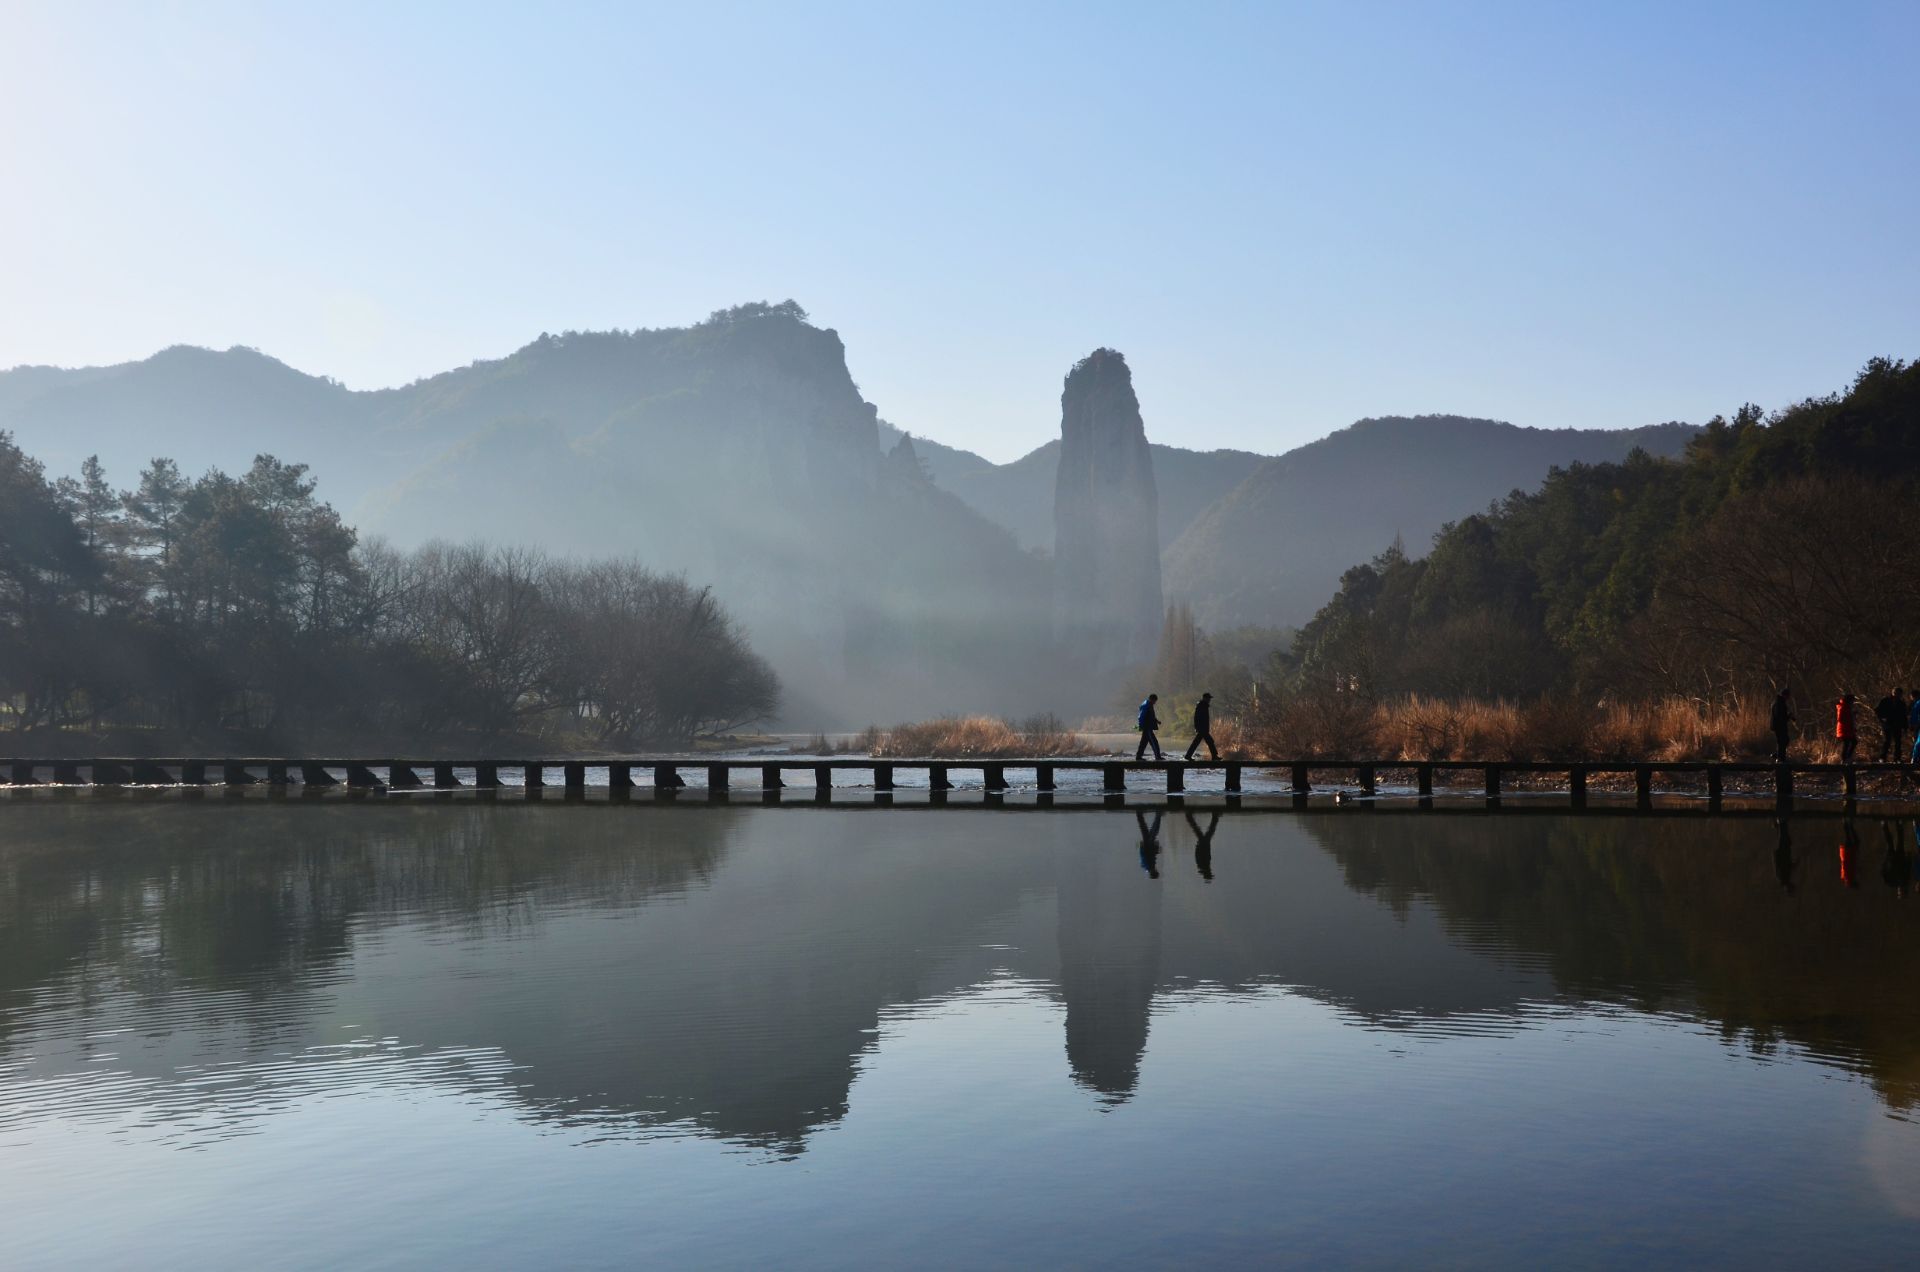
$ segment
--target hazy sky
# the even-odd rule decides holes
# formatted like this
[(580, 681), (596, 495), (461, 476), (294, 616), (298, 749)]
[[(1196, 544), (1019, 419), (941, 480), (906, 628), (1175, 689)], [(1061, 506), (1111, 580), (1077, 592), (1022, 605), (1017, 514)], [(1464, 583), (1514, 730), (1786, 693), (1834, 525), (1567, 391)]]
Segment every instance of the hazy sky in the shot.
[(1631, 426), (1840, 389), (1869, 355), (1920, 356), (1920, 3), (1658, 4), (873, 5), (93, 4), (0, 2), (0, 365), (123, 361), (176, 342), (253, 345), (307, 371), (374, 388), (513, 350), (544, 330), (679, 325), (739, 300), (795, 298), (845, 338), (855, 379), (888, 420), (1005, 460), (1056, 434), (1060, 380), (1073, 360), (1102, 343), (1126, 351), (1156, 441), (1278, 451), (1366, 415), (1449, 411), (1548, 426)]

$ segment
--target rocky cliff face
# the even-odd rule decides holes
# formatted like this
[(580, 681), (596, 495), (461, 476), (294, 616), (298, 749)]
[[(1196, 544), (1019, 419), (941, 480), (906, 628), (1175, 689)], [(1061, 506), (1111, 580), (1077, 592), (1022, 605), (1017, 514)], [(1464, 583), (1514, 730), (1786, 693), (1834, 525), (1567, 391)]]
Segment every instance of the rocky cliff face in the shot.
[(1157, 499), (1151, 454), (1128, 366), (1119, 352), (1101, 348), (1077, 364), (1067, 376), (1062, 397), (1062, 433), (1055, 493), (1055, 631), (1061, 640), (1089, 669), (1108, 669), (1149, 660), (1153, 656), (1163, 610), (1157, 520)]

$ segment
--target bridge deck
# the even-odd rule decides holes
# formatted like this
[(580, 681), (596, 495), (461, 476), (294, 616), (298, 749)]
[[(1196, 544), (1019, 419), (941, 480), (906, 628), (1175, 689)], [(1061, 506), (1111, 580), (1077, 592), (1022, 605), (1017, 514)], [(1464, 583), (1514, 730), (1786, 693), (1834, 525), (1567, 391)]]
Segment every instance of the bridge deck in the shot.
[(1787, 807), (1793, 799), (1796, 776), (1838, 777), (1851, 798), (1861, 776), (1916, 776), (1909, 765), (1679, 761), (1247, 760), (1134, 760), (1121, 756), (1019, 757), (1006, 758), (820, 757), (767, 754), (510, 758), (236, 757), (17, 757), (0, 761), (0, 774), (10, 785), (296, 785), (394, 789), (517, 788), (535, 790), (551, 786), (584, 791), (588, 769), (606, 770), (609, 790), (620, 792), (636, 789), (635, 773), (649, 774), (654, 790), (684, 787), (683, 769), (703, 773), (708, 791), (727, 791), (735, 774), (751, 774), (767, 792), (785, 787), (784, 775), (810, 773), (817, 792), (828, 793), (835, 772), (868, 771), (878, 792), (892, 791), (900, 771), (923, 772), (933, 793), (950, 790), (953, 772), (978, 772), (988, 793), (1007, 790), (1007, 772), (1031, 771), (1040, 792), (1053, 792), (1060, 772), (1100, 772), (1105, 794), (1125, 793), (1129, 774), (1158, 773), (1169, 796), (1183, 793), (1188, 771), (1221, 771), (1225, 795), (1241, 794), (1245, 771), (1285, 772), (1288, 792), (1301, 799), (1311, 793), (1315, 774), (1347, 773), (1364, 794), (1375, 794), (1381, 774), (1412, 774), (1420, 797), (1433, 795), (1437, 778), (1474, 774), (1488, 803), (1498, 803), (1507, 777), (1565, 774), (1573, 803), (1583, 804), (1591, 776), (1631, 774), (1639, 803), (1649, 804), (1656, 776), (1703, 774), (1710, 806), (1719, 806), (1727, 775), (1769, 774), (1776, 804)]

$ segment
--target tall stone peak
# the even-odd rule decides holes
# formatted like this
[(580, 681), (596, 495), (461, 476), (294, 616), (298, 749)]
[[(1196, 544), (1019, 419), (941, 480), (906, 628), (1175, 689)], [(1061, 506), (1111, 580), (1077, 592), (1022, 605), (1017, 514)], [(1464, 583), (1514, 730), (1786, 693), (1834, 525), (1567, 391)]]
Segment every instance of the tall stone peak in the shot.
[(1066, 378), (1062, 396), (1061, 446), (1055, 493), (1055, 633), (1097, 671), (1145, 662), (1153, 656), (1163, 609), (1156, 494), (1151, 453), (1129, 367), (1120, 352), (1101, 347), (1074, 365)]

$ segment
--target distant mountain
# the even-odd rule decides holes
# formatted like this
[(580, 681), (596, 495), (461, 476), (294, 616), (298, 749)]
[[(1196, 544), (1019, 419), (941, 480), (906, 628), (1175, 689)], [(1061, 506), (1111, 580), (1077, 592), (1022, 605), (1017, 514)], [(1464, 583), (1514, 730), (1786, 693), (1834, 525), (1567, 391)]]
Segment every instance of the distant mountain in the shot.
[(1259, 465), (1238, 486), (1194, 519), (1163, 554), (1163, 576), (1170, 601), (1186, 601), (1201, 624), (1218, 629), (1249, 623), (1284, 625), (1303, 624), (1335, 592), (1342, 572), (1384, 550), (1399, 535), (1412, 555), (1421, 555), (1438, 529), (1514, 491), (1537, 487), (1555, 466), (1620, 460), (1637, 447), (1657, 456), (1678, 455), (1697, 428), (1675, 423), (1618, 431), (1524, 428), (1490, 420), (1434, 415), (1367, 419)]
[(365, 487), (354, 475), (378, 472), (377, 458), (366, 449), (374, 439), (376, 394), (355, 394), (334, 381), (305, 374), (254, 350), (237, 347), (222, 352), (176, 345), (138, 362), (91, 368), (20, 367), (0, 373), (0, 428), (14, 433), (19, 444), (56, 474), (73, 474), (88, 455), (99, 453), (113, 482), (131, 487), (139, 467), (155, 456), (171, 457), (191, 476), (215, 466), (231, 471), (244, 468), (257, 452), (310, 463), (332, 500)]
[(841, 339), (790, 303), (743, 305), (686, 328), (544, 336), (506, 358), (475, 363), (392, 391), (354, 392), (249, 350), (170, 349), (141, 362), (75, 372), (30, 367), (0, 374), (0, 425), (57, 474), (75, 472), (84, 456), (98, 451), (115, 486), (130, 487), (149, 457), (172, 456), (190, 473), (214, 466), (239, 472), (258, 451), (311, 465), (321, 490), (361, 531), (411, 545), (432, 538), (526, 544), (564, 555), (631, 556), (713, 586), (782, 675), (792, 718), (812, 727), (862, 724), (942, 711), (1030, 711), (1059, 704), (1042, 695), (1060, 679), (1050, 648), (1050, 579), (1046, 563), (910, 464), (885, 462), (874, 406), (863, 400), (848, 373)]
[[(784, 676), (796, 721), (863, 724), (936, 711), (1074, 709), (1075, 667), (1048, 640), (1058, 440), (1005, 465), (919, 437), (907, 449), (850, 380), (840, 338), (791, 303), (742, 305), (685, 328), (544, 335), (518, 350), (393, 389), (357, 392), (249, 349), (170, 348), (138, 362), (95, 368), (22, 367), (0, 373), (0, 426), (56, 474), (71, 474), (96, 451), (116, 487), (131, 487), (149, 458), (169, 455), (191, 476), (213, 466), (239, 472), (259, 452), (310, 465), (324, 497), (364, 532), (411, 544), (433, 538), (523, 543), (566, 554), (630, 555), (714, 585)], [(1341, 570), (1382, 550), (1398, 532), (1417, 553), (1436, 530), (1518, 487), (1536, 487), (1554, 465), (1621, 458), (1634, 446), (1673, 455), (1692, 431), (1679, 424), (1619, 433), (1538, 430), (1439, 416), (1365, 421), (1282, 457), (1150, 445), (1166, 599), (1188, 601), (1207, 626), (1304, 622), (1335, 590)]]
[[(998, 466), (978, 455), (916, 437), (913, 442), (933, 480), (989, 519), (1010, 529), (1023, 547), (1050, 552), (1054, 546), (1053, 502), (1061, 443), (1054, 439), (1012, 462)], [(1163, 549), (1212, 502), (1231, 491), (1268, 456), (1237, 450), (1198, 451), (1151, 443), (1157, 489), (1159, 534)], [(883, 440), (900, 432), (882, 422)]]

